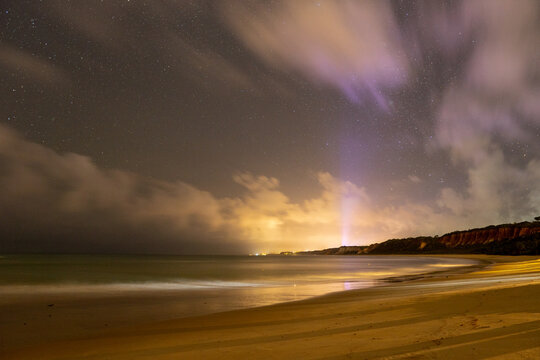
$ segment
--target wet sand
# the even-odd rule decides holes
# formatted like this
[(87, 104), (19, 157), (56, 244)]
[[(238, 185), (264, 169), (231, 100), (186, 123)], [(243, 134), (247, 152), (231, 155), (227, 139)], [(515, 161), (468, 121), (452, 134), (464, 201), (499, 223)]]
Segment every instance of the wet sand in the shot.
[[(159, 316), (149, 312), (115, 328), (85, 333), (84, 329), (61, 328), (62, 322), (58, 322), (59, 335), (43, 339), (42, 343), (37, 339), (21, 344), (4, 343), (2, 358), (10, 359), (274, 359), (540, 359), (540, 257), (510, 257), (474, 256), (493, 265), (478, 267), (471, 272), (453, 271), (406, 279), (394, 279), (385, 286), (337, 293), (301, 301), (195, 317), (161, 321)], [(115, 308), (104, 302), (100, 319), (85, 319), (85, 311), (81, 308), (79, 324), (116, 317), (108, 308)], [(167, 310), (157, 297), (140, 300), (154, 302), (157, 309)], [(24, 303), (14, 312), (24, 311)]]

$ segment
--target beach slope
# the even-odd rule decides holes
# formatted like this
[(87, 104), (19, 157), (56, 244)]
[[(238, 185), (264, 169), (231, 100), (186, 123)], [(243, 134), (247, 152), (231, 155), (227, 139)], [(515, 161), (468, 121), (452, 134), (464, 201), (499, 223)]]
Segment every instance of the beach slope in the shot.
[(466, 274), (448, 274), (411, 281), (393, 282), (381, 287), (337, 293), (302, 301), (136, 326), (101, 334), (95, 338), (50, 343), (5, 354), (5, 359), (537, 359), (540, 355), (540, 258), (482, 257), (496, 263)]

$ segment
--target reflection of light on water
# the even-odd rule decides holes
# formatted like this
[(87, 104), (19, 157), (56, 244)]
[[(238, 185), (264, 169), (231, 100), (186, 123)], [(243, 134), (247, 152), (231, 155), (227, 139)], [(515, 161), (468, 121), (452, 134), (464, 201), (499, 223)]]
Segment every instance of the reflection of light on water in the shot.
[(432, 264), (429, 266), (434, 267), (441, 267), (445, 268), (450, 267), (458, 267), (467, 266), (464, 264)]
[(372, 280), (370, 281), (347, 281), (343, 282), (343, 290), (348, 291), (348, 290), (352, 290), (364, 288), (375, 286), (377, 282), (376, 280)]
[(504, 283), (523, 282), (531, 282), (533, 283), (540, 282), (540, 275), (527, 275), (505, 276), (497, 276), (482, 278), (475, 278), (460, 280), (454, 280), (438, 282), (420, 283), (413, 283), (405, 285), (409, 288), (426, 288), (447, 287), (455, 289), (456, 286), (462, 286), (483, 284), (488, 285), (505, 286)]
[(506, 273), (518, 273), (535, 272), (540, 271), (540, 259), (536, 259), (538, 260), (525, 261), (510, 263), (497, 264), (496, 266), (488, 269), (476, 272), (478, 274), (483, 274)]
[(373, 271), (369, 272), (358, 272), (354, 273), (355, 276), (360, 278), (364, 278), (383, 277), (396, 275), (396, 272), (386, 271)]

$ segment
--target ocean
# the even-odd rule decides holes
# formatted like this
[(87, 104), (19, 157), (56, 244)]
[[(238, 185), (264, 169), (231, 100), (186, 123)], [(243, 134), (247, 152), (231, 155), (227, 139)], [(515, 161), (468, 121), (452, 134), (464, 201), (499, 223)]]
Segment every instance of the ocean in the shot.
[(166, 292), (175, 305), (175, 314), (182, 316), (201, 314), (274, 304), (281, 302), (292, 301), (339, 291), (370, 287), (380, 284), (384, 278), (437, 271), (453, 267), (475, 265), (477, 261), (467, 259), (409, 256), (108, 256), (84, 255), (2, 255), (0, 259), (0, 294), (20, 297), (42, 295), (75, 295), (79, 297), (150, 295)]

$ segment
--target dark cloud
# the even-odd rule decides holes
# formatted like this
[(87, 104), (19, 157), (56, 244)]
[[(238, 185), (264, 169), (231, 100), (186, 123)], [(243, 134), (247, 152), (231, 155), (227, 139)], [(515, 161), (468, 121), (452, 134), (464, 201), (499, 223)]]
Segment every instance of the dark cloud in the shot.
[[(540, 181), (540, 162), (534, 161), (524, 170), (501, 175), (502, 157), (500, 153), (490, 156), (479, 166), (469, 170), (470, 185), (467, 196), (461, 196), (451, 189), (443, 189), (436, 208), (410, 201), (398, 206), (381, 206), (362, 188), (350, 182), (340, 181), (327, 173), (318, 174), (317, 179), (322, 191), (317, 197), (296, 203), (279, 189), (279, 179), (243, 173), (234, 176), (232, 180), (244, 188), (242, 196), (221, 198), (183, 182), (166, 182), (148, 179), (126, 171), (100, 169), (87, 157), (72, 153), (59, 154), (43, 146), (25, 140), (8, 128), (0, 125), (0, 214), (3, 220), (0, 226), (0, 252), (93, 252), (164, 253), (239, 253), (325, 247), (344, 240), (371, 242), (385, 237), (445, 231), (464, 224), (472, 226), (489, 219), (516, 216), (508, 211), (516, 211), (518, 216), (531, 215), (540, 200), (537, 187), (527, 191), (527, 203), (511, 197)], [(502, 185), (514, 187), (498, 196), (492, 196)], [(408, 180), (417, 186), (422, 186), (419, 178), (412, 177)]]
[(182, 183), (166, 183), (143, 178), (132, 173), (100, 169), (87, 157), (72, 153), (58, 154), (42, 146), (25, 141), (12, 131), (2, 126), (0, 130), (0, 211), (2, 219), (0, 230), (2, 234), (1, 252), (21, 251), (40, 252), (86, 252), (215, 253), (232, 253), (246, 251), (244, 244), (230, 241), (235, 238), (228, 231), (218, 202), (212, 195)]
[(0, 252), (119, 252), (144, 253), (244, 253), (261, 249), (276, 251), (283, 248), (301, 249), (309, 238), (311, 246), (322, 246), (337, 239), (335, 232), (339, 224), (338, 203), (340, 194), (346, 193), (353, 197), (364, 192), (351, 184), (341, 184), (328, 174), (319, 174), (319, 181), (324, 191), (319, 197), (302, 203), (293, 203), (279, 188), (278, 179), (244, 173), (236, 175), (233, 180), (245, 189), (242, 196), (234, 198), (220, 198), (182, 182), (166, 182), (148, 179), (126, 171), (99, 169), (89, 157), (71, 153), (59, 154), (41, 145), (29, 142), (4, 126), (0, 126), (0, 214), (3, 220), (0, 226), (1, 241)]

